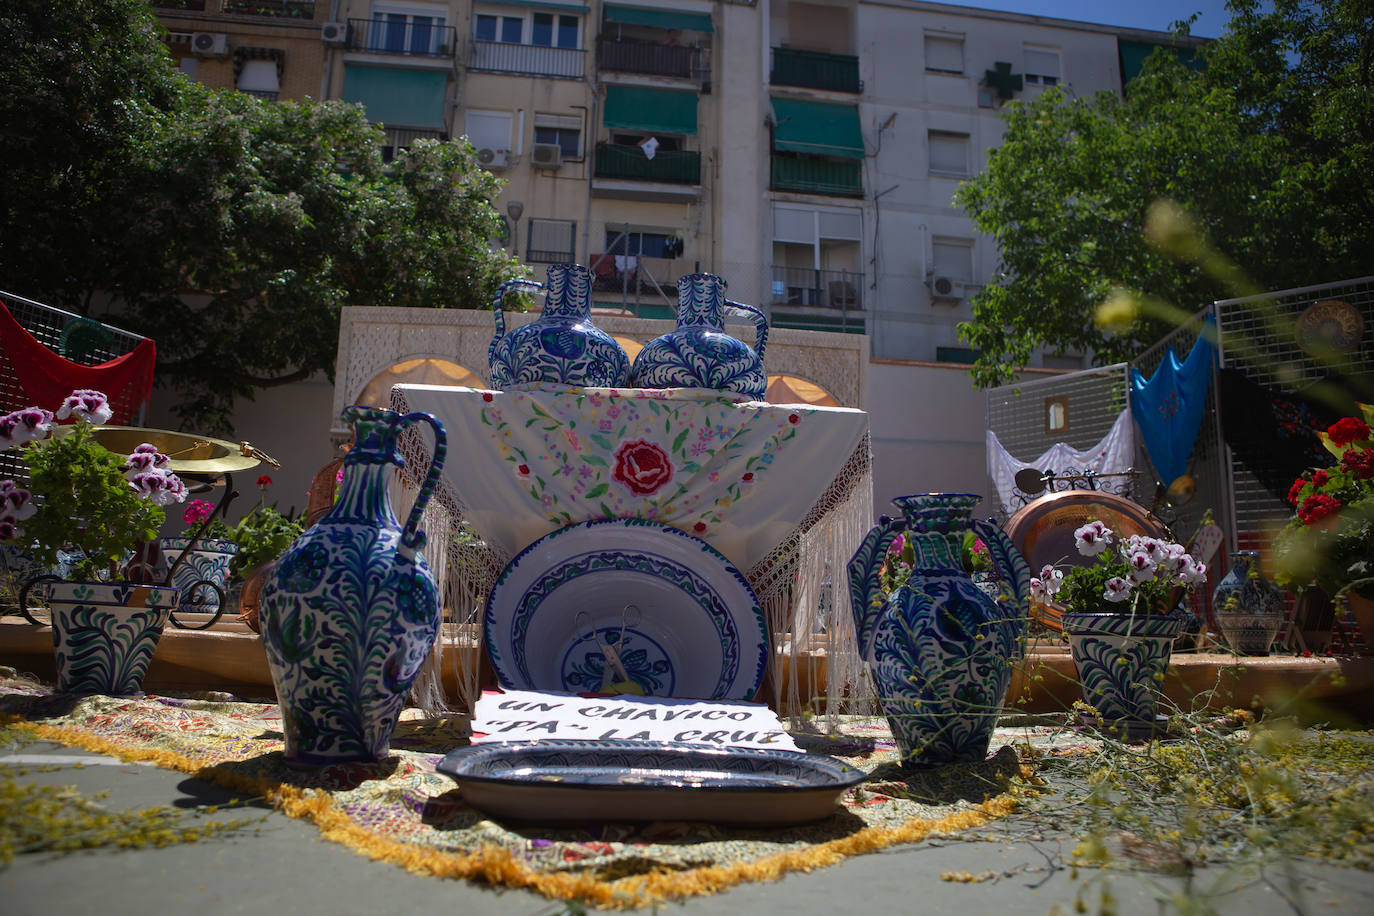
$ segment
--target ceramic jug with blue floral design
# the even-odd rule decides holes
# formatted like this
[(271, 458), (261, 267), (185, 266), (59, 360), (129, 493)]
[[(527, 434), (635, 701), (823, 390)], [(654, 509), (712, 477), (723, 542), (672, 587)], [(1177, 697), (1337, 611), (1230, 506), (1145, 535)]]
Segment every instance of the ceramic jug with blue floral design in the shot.
[[(344, 459), (339, 495), (332, 509), (285, 551), (263, 589), (259, 605), (261, 631), (281, 710), (288, 763), (311, 765), (377, 760), (388, 753), (390, 738), (411, 686), (429, 654), (440, 626), (439, 590), (422, 553), (426, 535), (417, 526), (436, 485), (447, 448), (443, 425), (429, 413), (404, 414), (376, 407), (351, 406), (341, 416), (354, 429), (355, 444)], [(388, 484), (394, 467), (404, 464), (397, 447), (401, 431), (419, 421), (432, 425), (435, 436), (434, 456), (405, 525), (399, 524), (390, 500)]]

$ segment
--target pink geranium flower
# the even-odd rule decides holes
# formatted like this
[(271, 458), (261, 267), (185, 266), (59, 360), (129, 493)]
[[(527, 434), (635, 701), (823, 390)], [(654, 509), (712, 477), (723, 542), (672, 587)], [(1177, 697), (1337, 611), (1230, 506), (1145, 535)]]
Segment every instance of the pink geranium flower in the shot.
[(66, 419), (73, 416), (95, 425), (107, 423), (114, 414), (105, 394), (95, 390), (76, 390), (64, 401), (56, 414), (56, 419)]

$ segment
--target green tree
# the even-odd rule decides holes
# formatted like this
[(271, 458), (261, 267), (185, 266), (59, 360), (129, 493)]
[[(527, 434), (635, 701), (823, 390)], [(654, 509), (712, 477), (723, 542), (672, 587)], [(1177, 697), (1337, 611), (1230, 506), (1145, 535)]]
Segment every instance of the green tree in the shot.
[(1201, 51), (1207, 66), (1202, 73), (1187, 69), (1166, 53), (1156, 53), (1123, 97), (1110, 93), (1076, 99), (1056, 90), (1007, 108), (1005, 141), (989, 154), (988, 168), (959, 189), (955, 202), (968, 212), (976, 227), (996, 240), (1001, 254), (1000, 274), (973, 299), (973, 320), (960, 325), (960, 335), (981, 353), (972, 373), (981, 387), (1006, 382), (1038, 349), (1091, 351), (1099, 365), (1131, 357), (1170, 327), (1159, 314), (1144, 310), (1128, 328), (1108, 333), (1093, 323), (1096, 308), (1118, 288), (1190, 311), (1233, 292), (1225, 275), (1151, 244), (1144, 231), (1157, 201), (1172, 201), (1188, 213), (1215, 250), (1244, 268), (1259, 286), (1283, 288), (1364, 274), (1374, 242), (1374, 94), (1374, 13), (1367, 0), (1332, 0), (1318, 4), (1278, 0), (1263, 14), (1256, 0), (1237, 0), (1229, 33)]
[[(18, 0), (0, 22), (30, 63), (0, 62), (0, 90), (7, 99), (60, 82), (70, 55), (98, 57), (97, 76), (50, 95), (38, 143), (86, 133), (79, 120), (94, 128), (103, 141), (48, 168), (39, 154), (24, 159), (20, 193), (6, 201), (0, 224), (0, 244), (15, 290), (87, 313), (100, 294), (113, 294), (117, 322), (158, 340), (158, 376), (182, 392), (178, 414), (204, 432), (226, 432), (234, 398), (333, 370), (340, 308), (347, 305), (483, 307), (498, 283), (519, 273), (517, 262), (488, 245), (501, 223), (492, 203), (500, 186), (464, 142), (420, 142), (387, 165), (380, 156), (382, 135), (355, 105), (308, 102), (267, 103), (238, 92), (209, 90), (172, 72), (147, 6), (134, 0), (81, 0), (61, 7), (60, 27), (41, 31), (21, 24), (42, 19), (50, 4)], [(85, 14), (107, 7), (123, 12), (99, 24), (108, 40), (83, 46), (75, 37), (93, 29)], [(46, 207), (44, 188), (70, 186), (59, 212)], [(0, 149), (0, 168), (10, 155)]]

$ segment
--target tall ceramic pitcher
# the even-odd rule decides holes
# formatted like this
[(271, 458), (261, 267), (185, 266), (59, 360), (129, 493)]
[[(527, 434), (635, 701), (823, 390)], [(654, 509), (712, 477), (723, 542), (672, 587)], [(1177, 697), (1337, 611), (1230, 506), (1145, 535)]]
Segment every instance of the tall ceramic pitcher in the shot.
[[(628, 357), (615, 339), (595, 326), (590, 320), (592, 273), (585, 265), (557, 264), (548, 268), (546, 286), (520, 279), (502, 284), (493, 303), (496, 332), (489, 346), (489, 366), (492, 386), (503, 389), (515, 384), (543, 382), (592, 387), (621, 387), (627, 384), (630, 366)], [(502, 304), (504, 296), (510, 289), (545, 290), (545, 303), (541, 317), (530, 324), (507, 332)]]
[[(763, 360), (768, 331), (767, 318), (757, 308), (725, 299), (726, 282), (713, 274), (699, 273), (681, 277), (678, 282), (678, 320), (676, 329), (649, 342), (636, 357), (631, 372), (631, 385), (643, 388), (703, 388), (742, 394), (761, 401), (768, 385)], [(756, 325), (756, 343), (753, 348), (724, 332), (724, 316), (726, 307), (750, 313)]]
[[(439, 591), (421, 551), (426, 537), (417, 525), (437, 483), (447, 447), (443, 424), (427, 413), (402, 414), (381, 408), (354, 406), (344, 409), (342, 419), (354, 428), (355, 444), (344, 459), (339, 497), (329, 513), (297, 539), (280, 559), (260, 598), (261, 631), (282, 714), (288, 762), (311, 765), (380, 759), (388, 753), (390, 738), (408, 693), (437, 636), (440, 622)], [(403, 465), (397, 442), (404, 428), (419, 422), (431, 424), (435, 437), (434, 456), (404, 527), (399, 524), (390, 501), (388, 483), (394, 466)]]
[[(970, 520), (972, 509), (982, 498), (975, 494), (933, 494), (906, 495), (893, 500), (904, 516), (898, 520), (885, 517), (869, 532), (848, 566), (859, 649), (870, 668), (878, 696), (900, 750), (904, 766), (983, 761), (1010, 682), (1013, 665), (1022, 653), (1029, 568), (1006, 534), (990, 522)], [(979, 590), (962, 567), (961, 551), (964, 534), (972, 529), (986, 544), (1005, 587), (1001, 600)], [(913, 545), (914, 561), (909, 581), (885, 597), (879, 574), (891, 545), (900, 533)]]

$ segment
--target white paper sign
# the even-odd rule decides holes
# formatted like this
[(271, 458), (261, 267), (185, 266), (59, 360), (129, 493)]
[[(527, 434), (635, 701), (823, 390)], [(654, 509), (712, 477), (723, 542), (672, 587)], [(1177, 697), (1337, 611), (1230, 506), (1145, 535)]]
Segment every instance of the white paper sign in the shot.
[(487, 691), (478, 699), (472, 723), (472, 743), (519, 740), (559, 739), (671, 741), (721, 746), (799, 750), (774, 712), (765, 705), (751, 703), (669, 699), (632, 696), (588, 697), (556, 692), (509, 690), (503, 692)]

